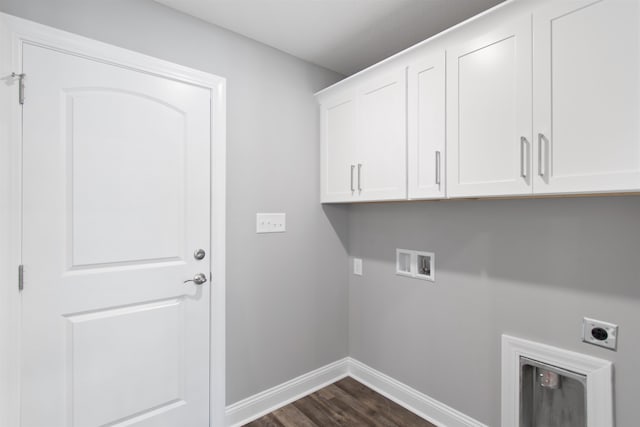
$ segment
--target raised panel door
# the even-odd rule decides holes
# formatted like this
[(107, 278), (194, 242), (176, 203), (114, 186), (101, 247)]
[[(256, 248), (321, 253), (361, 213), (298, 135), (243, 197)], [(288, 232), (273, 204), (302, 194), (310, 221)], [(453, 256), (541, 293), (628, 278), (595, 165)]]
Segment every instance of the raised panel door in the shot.
[(210, 249), (210, 93), (208, 89), (33, 45), (24, 45), (22, 66), (29, 79), (29, 98), (23, 109), (23, 257), (26, 279), (22, 297), (22, 397), (21, 418), (23, 427), (124, 425), (131, 426), (209, 426), (210, 288), (207, 282), (201, 286), (183, 282), (198, 273), (210, 274), (210, 259), (194, 260), (194, 249)]

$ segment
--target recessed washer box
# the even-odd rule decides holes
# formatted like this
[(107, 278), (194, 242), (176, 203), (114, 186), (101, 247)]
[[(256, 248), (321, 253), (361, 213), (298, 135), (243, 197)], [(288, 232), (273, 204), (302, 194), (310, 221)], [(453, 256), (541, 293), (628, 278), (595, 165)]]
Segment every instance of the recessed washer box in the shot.
[(403, 249), (396, 249), (396, 274), (407, 277), (435, 282), (435, 254), (431, 252), (426, 252)]

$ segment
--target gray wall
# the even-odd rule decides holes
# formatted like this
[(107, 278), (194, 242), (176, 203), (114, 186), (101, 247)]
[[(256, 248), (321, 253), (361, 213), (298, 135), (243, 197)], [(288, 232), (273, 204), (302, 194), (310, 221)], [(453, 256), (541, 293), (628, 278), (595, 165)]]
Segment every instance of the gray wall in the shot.
[[(351, 208), (349, 226), (350, 255), (364, 258), (364, 277), (350, 275), (350, 355), (355, 358), (491, 426), (500, 426), (500, 337), (504, 333), (611, 360), (615, 363), (616, 424), (620, 427), (638, 426), (638, 405), (640, 335), (640, 197), (611, 198), (461, 201), (430, 202), (355, 206)], [(436, 257), (436, 283), (395, 276), (395, 248), (435, 251)], [(618, 353), (581, 343), (581, 320), (584, 315), (621, 325)]]
[[(316, 106), (312, 93), (336, 81), (340, 76), (243, 37), (173, 11), (149, 0), (0, 0), (1, 11), (222, 76), (228, 78), (228, 191), (227, 373), (227, 402), (232, 403), (343, 357), (347, 355), (347, 252), (334, 227), (346, 234), (347, 210), (338, 207), (323, 210), (319, 203), (318, 131)], [(287, 234), (255, 235), (255, 213), (259, 212), (287, 212)]]

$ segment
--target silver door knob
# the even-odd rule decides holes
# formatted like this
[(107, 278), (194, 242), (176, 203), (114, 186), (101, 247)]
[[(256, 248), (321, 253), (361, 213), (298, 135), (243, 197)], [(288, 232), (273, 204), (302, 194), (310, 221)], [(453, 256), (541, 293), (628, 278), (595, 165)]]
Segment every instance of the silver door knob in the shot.
[(201, 285), (207, 282), (207, 278), (205, 274), (203, 273), (198, 273), (192, 278), (194, 279), (185, 280), (184, 283), (193, 282), (197, 285)]
[(197, 249), (194, 253), (194, 258), (197, 260), (201, 260), (205, 258), (206, 254), (206, 253), (204, 249)]

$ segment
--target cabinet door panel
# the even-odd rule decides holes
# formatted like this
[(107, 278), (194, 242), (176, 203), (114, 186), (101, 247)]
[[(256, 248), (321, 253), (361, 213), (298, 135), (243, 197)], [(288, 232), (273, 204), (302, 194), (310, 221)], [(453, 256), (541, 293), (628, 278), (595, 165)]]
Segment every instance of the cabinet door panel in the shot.
[(377, 75), (364, 82), (358, 91), (359, 135), (357, 155), (359, 171), (356, 171), (358, 184), (358, 201), (406, 199), (406, 85), (405, 68), (403, 67), (382, 75)]
[(448, 171), (447, 190), (451, 197), (531, 194), (530, 178), (531, 106), (531, 24), (529, 16), (506, 23), (494, 33), (478, 36), (470, 34), (468, 38), (474, 42), (454, 49), (448, 54), (447, 80), (450, 96), (448, 102)]
[(408, 167), (408, 194), (410, 199), (436, 199), (445, 197), (445, 105), (445, 52), (439, 52), (424, 56), (421, 60), (410, 65), (408, 69)]
[(553, 2), (534, 15), (535, 53), (535, 128), (540, 137), (535, 146), (536, 176), (533, 189), (537, 193), (566, 193), (627, 191), (640, 189), (640, 134), (639, 130), (640, 60), (639, 2), (625, 0)]
[(349, 94), (329, 100), (321, 105), (321, 202), (339, 202), (352, 201), (354, 193), (352, 189), (354, 184), (352, 166), (355, 166), (354, 156), (357, 136), (356, 131), (356, 107), (355, 97)]

